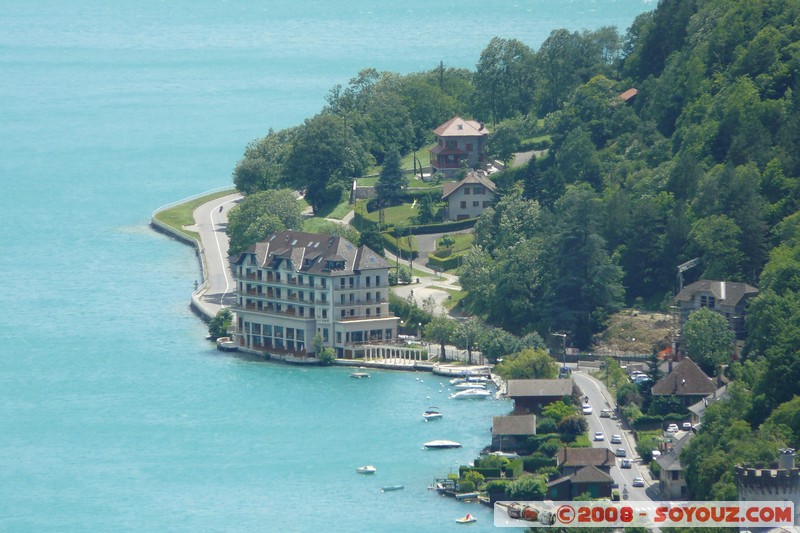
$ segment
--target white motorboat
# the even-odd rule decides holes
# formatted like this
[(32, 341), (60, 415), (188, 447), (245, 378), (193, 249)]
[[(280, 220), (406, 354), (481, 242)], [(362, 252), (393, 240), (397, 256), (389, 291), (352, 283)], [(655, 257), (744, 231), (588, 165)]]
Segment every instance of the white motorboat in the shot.
[(460, 448), (462, 445), (458, 442), (446, 440), (435, 440), (428, 442), (424, 443), (423, 446), (428, 449), (441, 449)]
[(470, 388), (456, 393), (450, 396), (451, 399), (483, 399), (489, 397), (492, 393), (486, 389), (482, 389)]
[(456, 385), (460, 383), (486, 383), (492, 380), (485, 376), (467, 376), (465, 377), (460, 377), (451, 379), (450, 382), (451, 385)]
[(370, 374), (366, 372), (354, 372), (350, 374), (351, 379), (352, 378), (360, 379), (365, 378), (369, 378)]
[(454, 388), (458, 390), (475, 389), (486, 389), (486, 385), (483, 383), (463, 382), (455, 385), (454, 384)]
[(371, 465), (365, 465), (367, 466), (362, 466), (357, 468), (356, 471), (361, 474), (373, 474), (377, 471), (376, 467), (375, 467)]
[(427, 409), (423, 414), (423, 418), (427, 421), (441, 419), (444, 415), (439, 411), (438, 407), (432, 406)]

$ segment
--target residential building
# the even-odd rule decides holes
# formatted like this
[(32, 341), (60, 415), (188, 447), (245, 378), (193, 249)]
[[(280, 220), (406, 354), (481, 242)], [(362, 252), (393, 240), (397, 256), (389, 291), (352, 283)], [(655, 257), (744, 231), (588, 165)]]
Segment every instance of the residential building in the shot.
[(365, 246), (356, 246), (342, 237), (293, 231), (283, 231), (270, 236), (239, 255), (233, 263), (237, 297), (236, 316), (236, 339), (239, 350), (281, 356), (304, 357), (315, 355), (312, 340), (316, 334), (320, 334), (324, 346), (333, 348), (338, 358), (351, 358), (363, 356), (361, 348), (366, 343), (390, 343), (396, 339), (398, 319), (388, 310), (388, 280), (389, 264), (379, 255)]
[(481, 171), (471, 171), (461, 182), (451, 182), (443, 184), (443, 191), (442, 200), (447, 201), (446, 216), (447, 220), (461, 220), (478, 217), (486, 208), (494, 204), (496, 193), (496, 185)]
[(594, 499), (611, 497), (614, 480), (610, 475), (594, 466), (589, 465), (555, 479), (547, 483), (547, 498), (556, 501), (567, 501), (572, 500), (579, 496), (588, 495)]
[(603, 447), (593, 448), (574, 448), (566, 447), (559, 449), (555, 457), (558, 465), (563, 475), (575, 473), (579, 470), (587, 466), (592, 466), (607, 474), (610, 474), (611, 469), (616, 463), (616, 457), (611, 449)]
[(566, 396), (573, 396), (573, 379), (526, 379), (524, 380), (509, 380), (507, 384), (507, 396), (514, 401), (514, 412), (517, 414), (540, 413), (542, 408), (546, 405), (562, 399)]
[(493, 417), (492, 430), (492, 443), (491, 447), (493, 451), (515, 452), (526, 448), (528, 437), (536, 434), (536, 415), (510, 415), (504, 416)]
[(680, 314), (680, 327), (682, 332), (688, 318), (691, 313), (702, 308), (707, 308), (724, 316), (728, 321), (738, 340), (746, 339), (745, 310), (748, 300), (758, 294), (758, 289), (745, 283), (708, 280), (699, 280), (683, 288), (675, 298)]
[(677, 364), (668, 375), (659, 380), (651, 389), (653, 396), (675, 396), (681, 399), (684, 406), (688, 407), (702, 400), (716, 391), (718, 387), (715, 381), (706, 375), (690, 358), (686, 357)]
[(685, 499), (689, 496), (685, 476), (685, 469), (680, 460), (680, 455), (681, 451), (694, 435), (694, 431), (688, 431), (676, 442), (671, 446), (664, 446), (660, 448), (661, 455), (655, 459), (659, 466), (659, 490), (660, 494), (664, 499), (671, 500)]
[(433, 172), (442, 172), (449, 177), (461, 169), (462, 164), (471, 169), (477, 168), (483, 163), (489, 132), (482, 122), (463, 119), (459, 116), (455, 116), (434, 130), (437, 140), (436, 146), (430, 150), (430, 162)]

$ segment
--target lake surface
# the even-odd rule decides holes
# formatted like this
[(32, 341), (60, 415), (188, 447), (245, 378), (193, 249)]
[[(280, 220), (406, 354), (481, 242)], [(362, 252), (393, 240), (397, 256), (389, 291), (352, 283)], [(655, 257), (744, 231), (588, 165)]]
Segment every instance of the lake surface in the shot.
[[(407, 73), (444, 65), (473, 68), (491, 37), (518, 38), (536, 49), (554, 28), (584, 29), (614, 24), (624, 31), (637, 14), (656, 6), (645, 0), (445, 2), (194, 0), (131, 2), (30, 0), (0, 6), (0, 200), (3, 223), (1, 255), (3, 325), (0, 349), (0, 532), (157, 531), (459, 531), (454, 519), (469, 512), (480, 516), (472, 531), (491, 530), (491, 511), (439, 497), (426, 489), (434, 479), (472, 460), (490, 440), (491, 416), (508, 413), (510, 405), (503, 401), (457, 402), (447, 400), (436, 376), (376, 371), (369, 380), (352, 380), (343, 368), (300, 368), (249, 361), (219, 354), (204, 339), (207, 327), (188, 310), (189, 297), (199, 273), (193, 250), (148, 229), (149, 216), (158, 206), (231, 183), (230, 173), (249, 141), (269, 131), (298, 124), (321, 109), (328, 91), (368, 67)], [(421, 451), (423, 441), (442, 438), (463, 442), (462, 450)], [(444, 408), (445, 419), (426, 424), (420, 415), (429, 404)], [(357, 476), (355, 467), (374, 463), (376, 476)], [(381, 494), (380, 486), (404, 483), (404, 491)]]

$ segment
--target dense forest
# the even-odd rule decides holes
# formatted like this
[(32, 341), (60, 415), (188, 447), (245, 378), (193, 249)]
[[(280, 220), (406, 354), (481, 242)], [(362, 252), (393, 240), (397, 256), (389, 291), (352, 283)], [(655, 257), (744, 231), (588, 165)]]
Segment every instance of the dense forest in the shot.
[(685, 453), (690, 470), (689, 487), (693, 497), (727, 499), (735, 489), (730, 466), (736, 461), (770, 461), (780, 445), (800, 446), (800, 164), (800, 0), (661, 0), (655, 10), (638, 16), (624, 35), (614, 28), (577, 32), (555, 29), (536, 51), (520, 41), (492, 38), (472, 71), (439, 65), (429, 71), (404, 75), (366, 69), (346, 85), (330, 91), (325, 109), (299, 126), (269, 134), (248, 146), (232, 177), (238, 189), (247, 194), (285, 187), (303, 189), (314, 210), (342, 194), (351, 180), (395, 150), (402, 154), (430, 145), (434, 128), (456, 114), (486, 122), (493, 133), (490, 153), (502, 162), (540, 138), (548, 148), (526, 163), (493, 176), (502, 198), (476, 222), (474, 247), (460, 272), (467, 308), (490, 323), (518, 335), (566, 330), (575, 346), (586, 347), (609, 315), (624, 305), (668, 306), (675, 291), (677, 266), (695, 257), (701, 260), (693, 276), (750, 283), (761, 291), (748, 308), (748, 338), (743, 361), (732, 364), (732, 402), (710, 408), (706, 426)]

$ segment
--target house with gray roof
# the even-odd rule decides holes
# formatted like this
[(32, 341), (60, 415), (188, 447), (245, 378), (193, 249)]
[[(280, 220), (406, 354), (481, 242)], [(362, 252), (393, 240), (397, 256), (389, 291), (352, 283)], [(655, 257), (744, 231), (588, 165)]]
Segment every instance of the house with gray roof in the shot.
[(517, 414), (540, 413), (542, 408), (546, 405), (562, 399), (573, 394), (573, 379), (525, 379), (523, 380), (508, 380), (507, 385), (507, 396), (514, 401), (514, 412)]
[(312, 340), (317, 333), (321, 336), (324, 346), (333, 348), (337, 356), (345, 358), (359, 357), (359, 351), (366, 343), (390, 343), (396, 339), (398, 318), (388, 311), (388, 273), (390, 266), (385, 259), (366, 246), (357, 246), (342, 237), (287, 230), (272, 234), (265, 240), (257, 243), (233, 259), (233, 266), (237, 299), (235, 340), (240, 351), (281, 356), (306, 357), (315, 355)]
[(661, 450), (661, 455), (655, 459), (659, 466), (659, 492), (662, 497), (669, 500), (686, 499), (688, 495), (688, 491), (685, 476), (685, 469), (680, 460), (680, 454), (682, 450), (694, 435), (694, 431), (689, 431), (671, 446), (664, 446)]
[(446, 218), (453, 221), (474, 218), (478, 216), (487, 208), (494, 204), (496, 196), (496, 185), (481, 171), (474, 171), (467, 174), (465, 178), (458, 182), (450, 182), (443, 185), (442, 200), (447, 201), (446, 212)]
[(758, 294), (758, 289), (745, 283), (713, 280), (699, 280), (684, 287), (675, 298), (676, 304), (680, 311), (680, 326), (683, 331), (686, 321), (691, 313), (702, 308), (710, 309), (724, 316), (728, 321), (738, 340), (744, 340), (746, 336), (745, 318), (746, 314), (746, 305), (749, 299)]
[(553, 480), (547, 483), (547, 498), (556, 501), (569, 501), (587, 493), (592, 499), (611, 497), (614, 480), (609, 474), (592, 465), (588, 465)]
[(523, 449), (527, 446), (527, 438), (532, 435), (536, 434), (536, 415), (509, 415), (503, 416), (493, 417), (492, 428), (492, 443), (491, 447), (493, 451), (499, 451), (514, 452)]
[(656, 383), (651, 390), (653, 396), (675, 396), (681, 399), (686, 408), (718, 390), (716, 382), (706, 375), (690, 358), (686, 357), (673, 367), (672, 371)]

